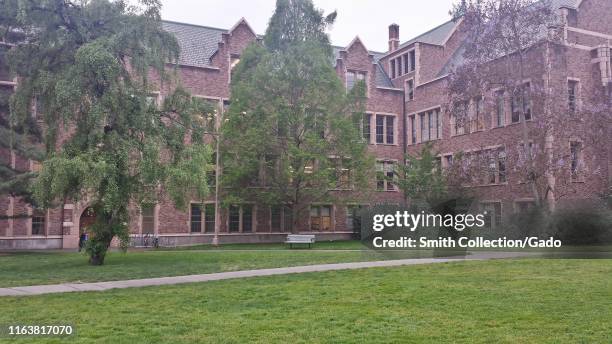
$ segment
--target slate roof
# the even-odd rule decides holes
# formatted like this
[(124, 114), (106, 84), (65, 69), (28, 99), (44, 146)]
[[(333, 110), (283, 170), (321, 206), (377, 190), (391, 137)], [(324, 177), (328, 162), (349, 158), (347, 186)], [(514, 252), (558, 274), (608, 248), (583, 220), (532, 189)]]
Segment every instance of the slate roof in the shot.
[(165, 30), (173, 34), (176, 38), (181, 49), (179, 60), (179, 64), (198, 67), (205, 67), (210, 66), (210, 59), (217, 50), (222, 38), (222, 34), (228, 31), (223, 29), (201, 26), (190, 24), (167, 21), (163, 21), (162, 25)]
[(401, 44), (398, 49), (408, 46), (416, 42), (423, 43), (435, 45), (443, 45), (451, 33), (456, 27), (457, 23), (450, 20), (410, 40)]

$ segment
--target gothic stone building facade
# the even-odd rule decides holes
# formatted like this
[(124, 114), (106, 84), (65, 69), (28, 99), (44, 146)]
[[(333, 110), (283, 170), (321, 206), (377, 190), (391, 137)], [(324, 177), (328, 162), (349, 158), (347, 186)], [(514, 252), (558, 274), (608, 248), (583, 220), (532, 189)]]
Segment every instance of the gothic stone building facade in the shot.
[[(395, 164), (405, 163), (405, 154), (417, 155), (424, 143), (430, 142), (438, 153), (442, 167), (448, 167), (458, 152), (493, 152), (486, 179), (472, 186), (481, 201), (481, 207), (491, 212), (493, 224), (533, 203), (532, 193), (506, 159), (522, 143), (519, 124), (513, 113), (512, 98), (496, 89), (468, 103), (470, 121), (458, 125), (448, 110), (447, 82), (450, 68), (460, 62), (464, 37), (461, 21), (450, 21), (404, 43), (399, 41), (399, 25), (389, 26), (389, 50), (383, 53), (369, 51), (357, 36), (347, 47), (335, 47), (335, 68), (339, 77), (349, 88), (357, 79), (364, 79), (367, 86), (368, 101), (363, 126), (363, 135), (377, 161), (377, 170), (390, 174)], [(610, 95), (612, 84), (612, 6), (608, 0), (556, 0), (553, 4), (564, 22), (564, 39), (546, 59), (553, 66), (546, 76), (541, 62), (531, 65), (527, 82), (537, 85), (546, 82), (552, 91), (568, 101), (558, 107), (562, 111), (588, 104), (595, 95)], [(281, 242), (290, 229), (283, 209), (255, 204), (239, 205), (221, 209), (215, 214), (215, 198), (213, 194), (204, 204), (194, 203), (186, 210), (178, 210), (166, 199), (151, 208), (132, 208), (130, 230), (135, 237), (145, 234), (157, 235), (164, 245), (181, 245), (212, 242), (215, 236), (221, 242)], [(181, 84), (195, 96), (207, 99), (218, 105), (220, 118), (229, 101), (231, 72), (246, 46), (259, 39), (246, 20), (242, 19), (229, 30), (165, 21), (164, 28), (175, 35), (181, 46), (179, 73)], [(92, 221), (87, 202), (65, 205), (62, 218), (60, 209), (35, 210), (19, 199), (4, 195), (0, 200), (0, 248), (77, 248), (80, 231)], [(554, 192), (547, 196), (553, 204), (561, 193), (568, 199), (591, 199), (610, 187), (610, 137), (595, 147), (581, 147), (582, 134), (587, 127), (580, 120), (566, 121), (572, 135), (559, 134), (548, 137), (545, 144), (570, 160), (565, 172), (547, 178)], [(300, 232), (315, 233), (319, 240), (350, 238), (354, 230), (353, 207), (384, 203), (405, 204), (405, 197), (394, 184), (384, 179), (371, 181), (377, 191), (362, 204), (314, 204), (301, 221)], [(19, 170), (36, 169), (36, 164), (4, 149), (0, 157)], [(0, 72), (1, 92), (12, 92), (17, 83), (4, 72)], [(158, 103), (170, 92), (171, 84), (151, 93)], [(541, 116), (537, 100), (533, 100), (529, 117)], [(590, 168), (578, 174), (581, 161), (589, 161)], [(544, 54), (541, 49), (534, 49), (534, 54)]]

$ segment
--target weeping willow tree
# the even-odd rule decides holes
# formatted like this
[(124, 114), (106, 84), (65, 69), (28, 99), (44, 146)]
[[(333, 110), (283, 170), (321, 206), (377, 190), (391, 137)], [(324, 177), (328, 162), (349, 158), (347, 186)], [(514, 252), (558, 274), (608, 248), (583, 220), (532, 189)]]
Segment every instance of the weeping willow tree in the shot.
[(11, 119), (17, 123), (23, 123), (32, 117), (33, 107), (42, 122), (45, 154), (41, 170), (30, 188), (40, 207), (52, 207), (67, 201), (85, 200), (94, 208), (96, 219), (86, 250), (93, 265), (102, 265), (112, 239), (117, 237), (124, 243), (128, 241), (129, 205), (154, 202), (162, 193), (169, 195), (179, 208), (184, 206), (188, 197), (204, 198), (207, 193), (206, 175), (210, 150), (202, 141), (205, 113), (211, 110), (179, 88), (158, 105), (151, 96), (151, 91), (160, 89), (174, 75), (166, 70), (167, 63), (178, 60), (179, 48), (174, 37), (162, 29), (159, 0), (144, 0), (130, 6), (125, 1), (94, 0), (7, 0), (0, 3), (1, 23), (5, 33), (18, 32), (23, 36), (8, 55), (9, 64), (21, 80), (11, 102)]

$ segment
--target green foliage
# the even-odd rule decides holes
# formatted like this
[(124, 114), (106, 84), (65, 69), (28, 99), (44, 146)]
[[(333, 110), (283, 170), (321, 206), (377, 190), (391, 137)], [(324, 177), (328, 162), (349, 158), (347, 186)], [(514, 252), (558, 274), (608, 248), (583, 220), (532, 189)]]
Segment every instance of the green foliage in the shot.
[(406, 196), (413, 200), (426, 202), (430, 205), (434, 205), (443, 200), (447, 197), (447, 190), (446, 179), (439, 162), (436, 158), (436, 155), (432, 150), (431, 144), (426, 144), (422, 149), (418, 156), (406, 156), (407, 161), (407, 165), (398, 165), (398, 172), (400, 176), (398, 183), (398, 187), (404, 192)]
[[(329, 201), (334, 197), (331, 189), (353, 189), (363, 191), (369, 182), (374, 164), (360, 135), (359, 127), (354, 123), (360, 123), (364, 110), (365, 85), (361, 83), (348, 93), (338, 77), (331, 63), (331, 47), (324, 30), (329, 21), (308, 1), (280, 1), (264, 38), (265, 45), (253, 44), (245, 50), (233, 73), (231, 105), (222, 126), (222, 155), (224, 171), (222, 182), (231, 202), (256, 199), (267, 204), (290, 204), (296, 212), (314, 202)], [(350, 181), (344, 177), (350, 170)]]
[(0, 10), (17, 15), (10, 18), (1, 16), (0, 26), (24, 33), (22, 38), (9, 54), (9, 62), (21, 79), (11, 104), (11, 114), (18, 124), (31, 116), (31, 103), (34, 98), (46, 129), (44, 140), (47, 156), (31, 189), (41, 206), (49, 207), (62, 200), (85, 201), (95, 209), (96, 220), (88, 249), (91, 264), (101, 264), (112, 239), (127, 240), (128, 205), (155, 202), (164, 189), (178, 206), (184, 206), (186, 197), (204, 198), (208, 191), (205, 178), (210, 152), (202, 140), (204, 131), (201, 118), (209, 109), (180, 88), (166, 98), (162, 106), (155, 106), (148, 98), (152, 90), (157, 90), (173, 76), (165, 71), (165, 65), (178, 57), (178, 45), (174, 37), (161, 28), (159, 1), (143, 0), (136, 5), (129, 5), (125, 2), (104, 0), (77, 2), (58, 0), (10, 0), (2, 3)]

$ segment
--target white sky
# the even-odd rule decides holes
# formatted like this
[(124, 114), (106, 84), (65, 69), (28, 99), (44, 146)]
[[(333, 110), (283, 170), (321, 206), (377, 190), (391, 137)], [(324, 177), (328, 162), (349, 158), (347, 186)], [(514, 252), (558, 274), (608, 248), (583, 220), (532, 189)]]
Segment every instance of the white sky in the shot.
[[(345, 46), (358, 34), (368, 49), (375, 51), (386, 51), (388, 46), (388, 26), (392, 23), (400, 24), (400, 41), (403, 42), (431, 29), (450, 19), (448, 12), (455, 1), (451, 0), (314, 0), (315, 5), (327, 14), (335, 10), (339, 11), (335, 24), (330, 32), (332, 43), (341, 46)], [(163, 19), (207, 26), (229, 29), (243, 16), (258, 34), (264, 34), (269, 19), (273, 13), (276, 0), (162, 0), (163, 5), (162, 12)]]

